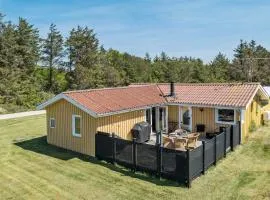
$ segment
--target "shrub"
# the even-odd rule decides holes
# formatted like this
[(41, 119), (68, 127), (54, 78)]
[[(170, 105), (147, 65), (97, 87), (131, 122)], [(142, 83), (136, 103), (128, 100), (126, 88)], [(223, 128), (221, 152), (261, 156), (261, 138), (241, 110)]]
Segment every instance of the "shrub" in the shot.
[(0, 114), (4, 114), (13, 113), (27, 111), (29, 110), (29, 108), (25, 108), (27, 107), (11, 104), (0, 104)]
[(7, 113), (7, 110), (1, 107), (0, 108), (0, 114), (4, 114)]

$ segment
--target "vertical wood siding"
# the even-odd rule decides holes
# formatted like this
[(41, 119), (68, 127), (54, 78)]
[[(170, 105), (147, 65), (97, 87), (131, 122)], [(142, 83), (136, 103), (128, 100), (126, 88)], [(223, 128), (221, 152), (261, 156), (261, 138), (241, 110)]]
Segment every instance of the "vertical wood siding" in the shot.
[[(67, 149), (75, 151), (81, 153), (94, 156), (95, 154), (95, 135), (97, 128), (96, 123), (96, 119), (92, 117), (88, 114), (74, 106), (68, 102), (64, 100), (60, 100), (46, 108), (47, 114), (47, 139), (48, 143)], [(72, 114), (81, 115), (81, 137), (76, 137), (72, 135)], [(55, 118), (56, 128), (50, 128), (49, 122), (50, 118)]]
[[(196, 125), (199, 124), (205, 124), (206, 132), (210, 132), (219, 131), (219, 127), (222, 126), (227, 126), (223, 124), (216, 124), (215, 121), (215, 108), (208, 108), (202, 107), (204, 111), (200, 111), (201, 108), (199, 107), (192, 107), (192, 131), (196, 131)], [(178, 122), (178, 106), (167, 106), (169, 107), (169, 111), (168, 115), (169, 119), (169, 122)], [(236, 112), (236, 120), (239, 121), (240, 119), (240, 113), (238, 112)]]
[(169, 105), (168, 108), (168, 121), (171, 122), (177, 122), (178, 124), (178, 114), (179, 110), (178, 109), (178, 105)]
[[(196, 131), (196, 125), (199, 124), (204, 124), (206, 132), (212, 132), (219, 131), (219, 127), (226, 127), (231, 125), (229, 125), (220, 123), (216, 123), (215, 118), (215, 108), (203, 108), (203, 112), (202, 110), (201, 112), (199, 107), (193, 107), (192, 110), (192, 121), (193, 131)], [(240, 112), (236, 110), (236, 121), (240, 121)]]
[[(192, 107), (192, 131), (196, 131), (196, 125), (199, 124), (205, 124), (207, 133), (208, 132), (214, 132), (218, 125), (215, 124), (215, 109), (213, 108), (203, 108), (203, 111), (201, 112), (199, 107)], [(168, 116), (169, 122), (178, 122), (178, 112), (179, 112), (177, 104), (172, 106), (168, 106), (168, 112), (169, 110)]]
[[(192, 110), (192, 130), (195, 131), (196, 131), (196, 125), (199, 124), (204, 124), (206, 132), (214, 132), (218, 127), (215, 122), (215, 109), (213, 108), (205, 108), (193, 107)], [(202, 109), (203, 109), (203, 111), (199, 110)]]
[(103, 117), (98, 118), (98, 126), (97, 130), (100, 131), (111, 133), (113, 132), (120, 137), (124, 139), (132, 139), (131, 130), (136, 123), (140, 122), (145, 121), (145, 110), (137, 110), (139, 111), (135, 111), (119, 114)]
[(262, 115), (264, 110), (258, 102), (259, 101), (255, 98), (252, 102), (248, 107), (246, 110), (245, 115), (245, 119), (244, 123), (242, 127), (243, 127), (243, 139), (245, 140), (250, 134), (250, 133), (249, 129), (252, 123), (252, 121), (254, 121), (256, 126), (257, 127), (261, 126), (262, 122)]

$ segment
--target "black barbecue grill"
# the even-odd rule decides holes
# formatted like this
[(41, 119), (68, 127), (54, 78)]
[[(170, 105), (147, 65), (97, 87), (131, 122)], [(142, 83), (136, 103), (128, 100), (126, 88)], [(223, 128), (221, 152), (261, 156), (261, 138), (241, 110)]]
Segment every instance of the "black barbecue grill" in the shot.
[(150, 139), (151, 129), (151, 125), (149, 123), (145, 122), (139, 122), (141, 123), (136, 123), (132, 129), (131, 131), (133, 138), (135, 138), (137, 143), (143, 143), (149, 140)]

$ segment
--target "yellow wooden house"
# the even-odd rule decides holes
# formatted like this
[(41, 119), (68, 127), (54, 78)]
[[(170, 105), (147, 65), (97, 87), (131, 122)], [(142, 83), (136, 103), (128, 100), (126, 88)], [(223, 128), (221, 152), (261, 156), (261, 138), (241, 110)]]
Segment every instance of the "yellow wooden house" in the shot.
[(263, 87), (258, 83), (212, 83), (198, 84), (164, 83), (162, 84), (135, 84), (125, 87), (84, 90), (64, 92), (39, 105), (37, 109), (46, 109), (47, 121), (47, 139), (48, 143), (67, 149), (93, 156), (95, 156), (95, 134), (99, 131), (111, 133), (113, 132), (120, 137), (126, 139), (132, 139), (131, 130), (136, 123), (146, 121), (151, 125), (152, 132), (156, 132), (162, 130), (167, 133), (175, 129), (180, 128), (188, 130), (192, 132), (196, 132), (197, 126), (201, 124), (205, 125), (205, 132), (216, 132), (220, 126), (227, 126), (241, 122), (241, 132), (242, 142), (248, 136), (252, 126), (260, 126), (263, 120), (262, 116), (264, 111), (268, 109), (268, 104), (269, 96)]

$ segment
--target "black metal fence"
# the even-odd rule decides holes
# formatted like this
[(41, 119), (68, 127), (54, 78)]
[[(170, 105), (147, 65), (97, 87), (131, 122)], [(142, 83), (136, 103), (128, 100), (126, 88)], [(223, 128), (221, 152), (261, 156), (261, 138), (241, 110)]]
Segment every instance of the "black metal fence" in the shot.
[(234, 150), (235, 147), (240, 144), (240, 124), (238, 124), (225, 128), (217, 135), (210, 139), (203, 140), (201, 145), (192, 150), (182, 151), (164, 148), (160, 145), (154, 145), (138, 143), (135, 140), (131, 141), (118, 138), (113, 134), (111, 135), (106, 133), (98, 132), (95, 139), (96, 145), (96, 157), (109, 162), (118, 164), (136, 171), (141, 171), (177, 181), (181, 184), (186, 184), (189, 188), (191, 185), (191, 181), (205, 172), (211, 165), (215, 165), (217, 161), (226, 156), (227, 152), (230, 150)]

